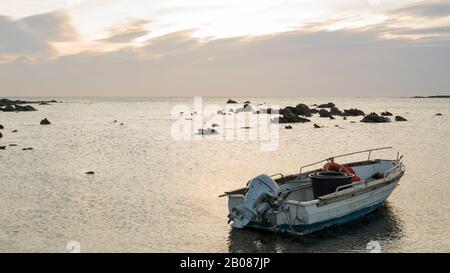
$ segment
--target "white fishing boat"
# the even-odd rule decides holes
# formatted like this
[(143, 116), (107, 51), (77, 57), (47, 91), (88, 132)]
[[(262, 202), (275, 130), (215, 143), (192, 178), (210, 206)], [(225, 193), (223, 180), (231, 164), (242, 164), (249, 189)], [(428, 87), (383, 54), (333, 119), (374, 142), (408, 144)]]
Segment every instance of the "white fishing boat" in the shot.
[[(332, 157), (310, 164), (301, 167), (298, 174), (284, 176), (282, 173), (271, 176), (261, 175), (249, 181), (246, 187), (234, 191), (226, 192), (222, 196), (228, 196), (229, 218), (233, 228), (243, 228), (247, 227), (267, 230), (275, 232), (303, 235), (333, 226), (355, 221), (371, 212), (381, 205), (389, 196), (397, 185), (405, 170), (402, 160), (404, 158), (397, 153), (396, 159), (371, 159), (372, 152), (381, 150), (392, 149), (392, 147), (377, 148)], [(341, 165), (336, 163), (336, 159), (368, 152), (367, 160), (347, 163)], [(304, 172), (304, 169), (326, 163), (322, 168)]]

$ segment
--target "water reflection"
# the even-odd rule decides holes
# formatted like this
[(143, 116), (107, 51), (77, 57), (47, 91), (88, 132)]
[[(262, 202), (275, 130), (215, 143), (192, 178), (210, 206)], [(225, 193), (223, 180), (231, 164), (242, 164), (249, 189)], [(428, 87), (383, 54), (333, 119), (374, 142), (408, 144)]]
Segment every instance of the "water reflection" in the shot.
[(242, 230), (230, 229), (229, 238), (229, 251), (232, 252), (366, 252), (367, 243), (373, 240), (378, 241), (382, 247), (393, 244), (403, 236), (402, 229), (402, 223), (394, 208), (387, 202), (386, 202), (376, 210), (358, 221), (300, 237), (287, 235), (276, 234), (250, 229)]

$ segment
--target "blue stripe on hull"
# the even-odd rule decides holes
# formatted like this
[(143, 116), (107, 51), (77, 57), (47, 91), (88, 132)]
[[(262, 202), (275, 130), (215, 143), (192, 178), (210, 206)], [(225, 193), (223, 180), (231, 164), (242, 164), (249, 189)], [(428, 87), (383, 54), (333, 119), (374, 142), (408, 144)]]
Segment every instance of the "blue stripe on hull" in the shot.
[(359, 219), (371, 212), (380, 206), (382, 202), (375, 205), (370, 206), (353, 212), (349, 214), (339, 217), (316, 223), (304, 225), (305, 224), (296, 225), (292, 225), (284, 224), (276, 226), (272, 226), (266, 225), (256, 222), (251, 222), (251, 227), (256, 228), (268, 229), (273, 231), (285, 233), (285, 232), (292, 233), (297, 233), (301, 235), (307, 234), (333, 226), (340, 225), (358, 220)]

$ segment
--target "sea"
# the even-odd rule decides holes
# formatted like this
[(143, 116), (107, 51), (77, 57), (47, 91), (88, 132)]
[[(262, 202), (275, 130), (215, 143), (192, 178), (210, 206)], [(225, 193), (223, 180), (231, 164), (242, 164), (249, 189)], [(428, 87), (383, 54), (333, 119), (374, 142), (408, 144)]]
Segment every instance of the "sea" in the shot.
[[(232, 98), (240, 103), (248, 101), (255, 106), (283, 107), (303, 103), (309, 106), (331, 102), (341, 109), (358, 108), (367, 113), (388, 111), (394, 114), (389, 123), (361, 123), (361, 117), (349, 117), (345, 120), (338, 116), (333, 120), (314, 115), (309, 123), (291, 123), (292, 129), (285, 129), (285, 124), (248, 124), (220, 122), (230, 116), (227, 111), (227, 98), (130, 98), (118, 97), (108, 98), (19, 98), (27, 100), (55, 99), (62, 102), (48, 105), (34, 105), (38, 112), (0, 112), (0, 124), (4, 125), (0, 146), (6, 146), (5, 150), (0, 150), (0, 252), (273, 252), (371, 252), (375, 244), (380, 252), (450, 252), (450, 161), (450, 99), (379, 97), (316, 97)], [(249, 180), (261, 174), (297, 174), (302, 166), (336, 155), (380, 147), (394, 148), (372, 153), (371, 158), (394, 158), (403, 155), (406, 172), (399, 185), (380, 208), (358, 221), (300, 237), (245, 229), (233, 229), (228, 221), (227, 198), (219, 197), (223, 192), (244, 187)], [(258, 133), (250, 132), (257, 127), (269, 129), (270, 146)], [(226, 115), (212, 118), (202, 110), (222, 108)], [(340, 159), (339, 163), (368, 159), (368, 153)], [(209, 136), (199, 135), (198, 129), (209, 127), (220, 133)], [(396, 114), (406, 118), (405, 122), (393, 121)], [(52, 125), (39, 125), (45, 117)], [(314, 122), (323, 128), (314, 128)], [(213, 118), (217, 126), (212, 128)], [(227, 130), (228, 137), (222, 135)]]

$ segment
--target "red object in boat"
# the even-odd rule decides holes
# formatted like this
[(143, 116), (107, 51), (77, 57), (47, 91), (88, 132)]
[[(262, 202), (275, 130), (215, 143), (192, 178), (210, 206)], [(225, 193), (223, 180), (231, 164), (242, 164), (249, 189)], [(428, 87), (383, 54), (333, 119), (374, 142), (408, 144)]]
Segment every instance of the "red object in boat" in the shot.
[(323, 166), (322, 171), (326, 172), (329, 171), (341, 172), (354, 175), (353, 176), (352, 180), (353, 182), (357, 182), (361, 181), (361, 178), (357, 176), (354, 170), (350, 167), (346, 167), (342, 165), (333, 162), (329, 162)]

